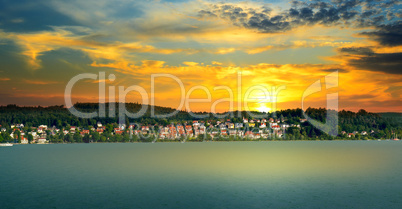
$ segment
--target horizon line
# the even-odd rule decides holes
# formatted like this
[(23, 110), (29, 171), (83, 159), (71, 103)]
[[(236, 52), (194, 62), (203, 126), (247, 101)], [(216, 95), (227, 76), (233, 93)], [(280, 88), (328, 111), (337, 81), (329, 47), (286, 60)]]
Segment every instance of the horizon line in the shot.
[[(254, 111), (240, 110), (236, 110), (221, 112), (217, 112), (213, 113), (213, 112), (202, 111), (198, 111), (196, 112), (184, 110), (180, 110), (170, 107), (165, 106), (153, 105), (155, 108), (156, 107), (164, 108), (168, 109), (172, 109), (175, 111), (187, 112), (188, 114), (189, 112), (196, 113), (203, 113), (220, 114), (224, 114), (230, 112), (244, 112), (267, 113), (271, 113), (279, 111), (288, 110), (294, 110), (301, 109), (302, 111), (306, 111), (301, 108), (301, 107), (294, 108), (280, 109), (275, 110), (277, 111), (266, 112)], [(42, 105), (28, 105), (8, 104), (0, 104), (0, 108), (9, 106), (13, 106), (25, 108), (37, 108), (41, 107), (45, 108), (56, 107), (61, 107), (67, 109), (66, 105), (50, 105), (46, 106)], [(73, 105), (80, 104), (107, 104), (114, 103), (116, 104), (121, 102), (107, 102), (103, 103), (89, 102), (78, 102)], [(368, 113), (377, 113), (375, 114), (382, 113), (395, 113), (402, 114), (402, 112), (391, 112), (393, 111), (385, 112), (369, 112), (362, 108), (358, 110), (363, 110), (367, 112)], [(315, 109), (320, 109), (331, 110), (333, 109), (328, 109), (325, 107), (312, 107), (310, 106), (306, 108), (306, 110), (310, 108)], [(359, 111), (354, 111), (345, 109), (341, 109), (336, 112), (347, 111), (356, 113)], [(135, 104), (144, 105), (139, 103), (137, 102), (125, 102), (125, 104)], [(151, 106), (150, 104), (144, 104), (146, 105)]]

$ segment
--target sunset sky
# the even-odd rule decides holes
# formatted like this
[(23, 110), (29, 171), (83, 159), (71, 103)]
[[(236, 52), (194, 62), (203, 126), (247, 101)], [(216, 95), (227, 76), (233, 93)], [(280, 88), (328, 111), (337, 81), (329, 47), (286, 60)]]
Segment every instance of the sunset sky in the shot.
[[(237, 101), (245, 101), (244, 96), (249, 88), (256, 85), (264, 87), (271, 91), (272, 87), (287, 87), (277, 95), (264, 99), (263, 91), (256, 90), (250, 93), (254, 99), (249, 102), (250, 110), (271, 111), (274, 96), (277, 100), (277, 109), (284, 109), (301, 107), (303, 93), (310, 85), (333, 72), (338, 72), (339, 78), (338, 88), (313, 94), (306, 98), (304, 106), (325, 107), (327, 93), (339, 92), (339, 109), (356, 111), (363, 108), (373, 112), (402, 112), (402, 5), (400, 1), (337, 1), (231, 1), (179, 0), (175, 1), (89, 0), (25, 0), (19, 1), (1, 0), (0, 8), (0, 105), (12, 104), (25, 105), (65, 105), (64, 94), (66, 86), (70, 79), (79, 74), (105, 72), (106, 76), (115, 75), (114, 81), (106, 80), (106, 93), (113, 85), (118, 96), (118, 87), (141, 86), (154, 99), (156, 105), (177, 108), (181, 97), (178, 83), (170, 78), (155, 78), (155, 95), (151, 95), (151, 74), (168, 73), (180, 79), (183, 83), (186, 94), (192, 87), (201, 86), (211, 92), (211, 102), (191, 104), (191, 111), (209, 111), (214, 102), (220, 100), (216, 106), (218, 112), (230, 110), (229, 103), (224, 100), (231, 97), (226, 87), (233, 91), (234, 109), (239, 109)], [(99, 81), (87, 79), (79, 81), (72, 91), (73, 102), (97, 102), (99, 97), (98, 90)], [(189, 98), (207, 99), (205, 91), (199, 89), (192, 92)], [(126, 102), (141, 102), (140, 94), (133, 92), (126, 97)], [(242, 92), (238, 92), (238, 77), (240, 71)]]

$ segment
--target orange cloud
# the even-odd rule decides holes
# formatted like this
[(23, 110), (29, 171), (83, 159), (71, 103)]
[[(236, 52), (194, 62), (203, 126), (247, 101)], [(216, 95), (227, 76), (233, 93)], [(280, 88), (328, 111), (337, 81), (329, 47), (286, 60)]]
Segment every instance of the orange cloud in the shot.
[(25, 80), (24, 82), (28, 84), (41, 85), (57, 84), (60, 82), (51, 81), (47, 81), (31, 80)]
[(150, 60), (144, 60), (143, 59), (142, 64), (143, 62), (142, 67), (149, 68), (159, 68), (164, 67), (162, 66), (166, 63), (164, 61)]
[(200, 63), (194, 62), (183, 62), (184, 65), (191, 66), (196, 66)]
[(261, 47), (258, 47), (246, 50), (247, 53), (250, 54), (255, 54), (263, 52), (271, 49), (275, 47), (273, 46), (265, 46)]

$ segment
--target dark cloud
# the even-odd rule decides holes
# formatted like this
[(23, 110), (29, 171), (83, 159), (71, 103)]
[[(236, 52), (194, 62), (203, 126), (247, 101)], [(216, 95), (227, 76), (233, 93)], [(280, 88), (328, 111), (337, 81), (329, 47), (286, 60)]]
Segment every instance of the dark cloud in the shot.
[[(358, 69), (363, 70), (382, 72), (393, 74), (402, 74), (402, 53), (376, 53), (369, 47), (345, 47), (337, 50), (345, 56), (343, 56), (347, 61), (348, 65), (355, 67)], [(359, 56), (352, 56), (357, 55)]]
[(285, 21), (281, 21), (282, 17), (280, 16), (275, 16), (271, 18), (269, 18), (256, 14), (248, 19), (248, 21), (243, 23), (243, 25), (247, 28), (256, 29), (260, 31), (260, 32), (271, 33), (279, 32), (288, 30), (292, 27), (290, 23)]
[(374, 54), (373, 50), (369, 47), (344, 47), (337, 50), (342, 53), (344, 53), (358, 55), (374, 55)]
[(357, 0), (341, 1), (335, 0), (330, 2), (324, 1), (313, 1), (309, 2), (297, 1), (292, 1), (290, 9), (281, 11), (275, 15), (271, 15), (271, 9), (265, 6), (259, 9), (244, 9), (240, 7), (229, 4), (221, 3), (210, 5), (209, 9), (204, 9), (198, 12), (198, 16), (205, 17), (203, 16), (217, 17), (229, 20), (235, 25), (256, 30), (263, 33), (270, 33), (283, 32), (302, 25), (341, 25), (357, 27), (379, 26), (381, 30), (387, 30), (380, 27), (388, 20), (393, 19), (398, 15), (388, 10), (383, 10), (399, 3), (393, 0), (385, 1), (374, 1), (370, 0), (364, 1)]
[(362, 19), (363, 18), (367, 18), (371, 16), (376, 15), (380, 13), (381, 13), (381, 11), (376, 9), (373, 9), (366, 11), (361, 14)]
[(378, 26), (378, 30), (370, 32), (366, 32), (360, 33), (363, 35), (369, 36), (370, 37), (377, 41), (381, 44), (387, 46), (398, 46), (402, 45), (402, 21), (399, 21), (394, 23), (386, 25), (382, 25)]
[(380, 3), (379, 7), (382, 8), (388, 8), (398, 4), (399, 0), (391, 0), (389, 1), (384, 1), (381, 3)]
[(216, 17), (218, 16), (213, 13), (214, 12), (204, 10), (200, 10), (198, 13), (198, 16), (201, 17)]
[(338, 71), (340, 73), (344, 73), (349, 72), (347, 70), (340, 68), (333, 68), (329, 69), (324, 69), (321, 71), (330, 73)]
[(372, 71), (383, 72), (393, 74), (397, 74), (401, 75), (402, 73), (402, 53), (383, 53), (379, 54), (377, 53), (373, 53), (373, 54), (360, 57), (356, 59), (350, 59), (348, 60), (348, 64), (362, 70), (367, 70)]
[(357, 95), (343, 96), (342, 99), (347, 100), (352, 100), (356, 101), (357, 100), (361, 100), (374, 99), (378, 96), (371, 94), (355, 94)]

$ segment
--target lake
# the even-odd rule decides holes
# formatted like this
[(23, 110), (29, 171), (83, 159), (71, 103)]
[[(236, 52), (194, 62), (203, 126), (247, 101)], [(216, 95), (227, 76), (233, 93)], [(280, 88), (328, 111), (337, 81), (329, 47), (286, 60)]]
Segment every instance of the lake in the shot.
[(71, 144), (27, 145), (16, 145), (12, 147), (0, 147), (0, 208), (209, 208), (371, 208), (402, 208), (402, 141), (274, 141), (272, 142), (224, 142), (182, 143)]

